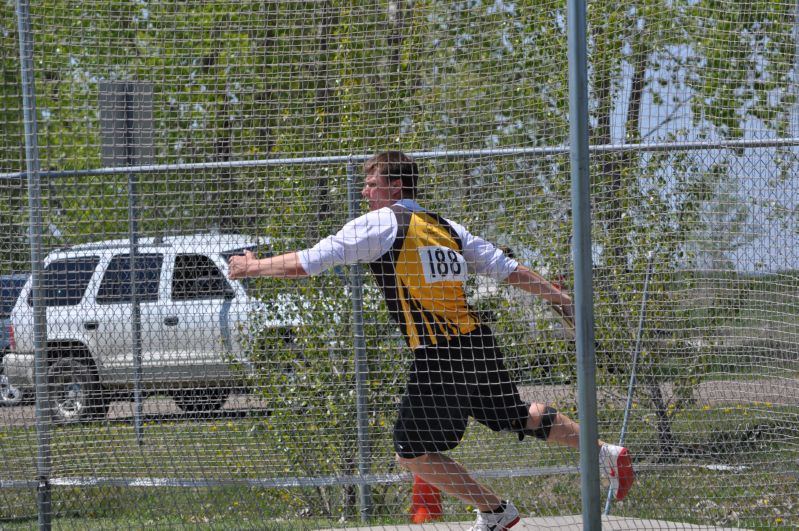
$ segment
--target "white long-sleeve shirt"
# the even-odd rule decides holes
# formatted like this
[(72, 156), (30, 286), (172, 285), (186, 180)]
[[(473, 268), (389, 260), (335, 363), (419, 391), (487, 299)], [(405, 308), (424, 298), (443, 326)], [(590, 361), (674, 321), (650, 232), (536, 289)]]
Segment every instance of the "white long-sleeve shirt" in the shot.
[[(311, 248), (299, 251), (298, 256), (303, 269), (310, 275), (315, 275), (335, 266), (359, 263), (369, 263), (379, 258), (391, 249), (396, 238), (398, 225), (395, 214), (390, 208), (386, 207), (365, 214), (349, 222), (337, 233), (321, 240)], [(487, 276), (499, 281), (506, 279), (518, 266), (518, 262), (508, 257), (491, 243), (471, 233), (461, 225), (450, 220), (446, 220), (456, 231), (463, 245), (462, 253), (467, 265), (469, 272)], [(413, 211), (423, 210), (416, 202), (402, 199), (401, 204)]]

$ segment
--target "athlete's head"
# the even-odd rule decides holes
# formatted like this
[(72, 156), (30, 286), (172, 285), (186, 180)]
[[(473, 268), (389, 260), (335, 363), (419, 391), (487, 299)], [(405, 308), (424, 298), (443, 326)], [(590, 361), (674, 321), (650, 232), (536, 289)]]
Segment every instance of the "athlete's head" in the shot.
[(368, 201), (370, 210), (374, 210), (388, 206), (400, 199), (407, 198), (415, 198), (418, 178), (418, 165), (409, 157), (400, 151), (385, 151), (377, 154), (365, 162), (364, 169), (366, 175), (362, 192), (362, 196)]

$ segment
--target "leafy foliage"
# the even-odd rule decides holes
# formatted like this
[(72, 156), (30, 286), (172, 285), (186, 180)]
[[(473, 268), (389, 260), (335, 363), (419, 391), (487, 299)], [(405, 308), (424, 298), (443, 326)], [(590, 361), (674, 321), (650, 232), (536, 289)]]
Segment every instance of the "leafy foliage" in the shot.
[[(101, 81), (128, 80), (153, 87), (154, 162), (158, 164), (217, 164), (214, 168), (190, 171), (166, 170), (137, 176), (140, 228), (150, 234), (221, 230), (271, 236), (280, 251), (306, 247), (346, 221), (347, 181), (360, 171), (343, 163), (286, 163), (232, 168), (226, 163), (368, 153), (385, 149), (445, 151), (509, 148), (552, 148), (546, 153), (500, 156), (438, 157), (422, 161), (424, 204), (498, 243), (512, 246), (523, 261), (554, 276), (570, 277), (571, 208), (568, 151), (568, 99), (565, 5), (530, 0), (504, 1), (273, 2), (243, 1), (172, 2), (50, 0), (33, 4), (41, 169), (52, 171), (82, 170), (101, 166), (98, 92)], [(751, 197), (743, 190), (745, 150), (716, 148), (701, 151), (605, 149), (591, 156), (596, 330), (604, 384), (625, 382), (650, 251), (655, 253), (655, 271), (650, 289), (641, 377), (661, 424), (658, 428), (666, 457), (673, 447), (671, 423), (704, 373), (700, 364), (674, 362), (710, 358), (717, 346), (701, 339), (721, 336), (730, 319), (742, 319), (741, 289), (731, 254), (758, 235), (751, 213), (760, 208), (794, 232), (796, 208), (789, 200)], [(791, 129), (790, 112), (795, 104), (795, 3), (766, 0), (641, 0), (588, 3), (591, 144), (605, 147), (648, 142), (718, 141), (787, 136)], [(254, 383), (276, 406), (266, 428), (280, 431), (293, 460), (308, 473), (350, 473), (355, 456), (353, 420), (350, 308), (344, 279), (330, 274), (297, 286), (263, 281), (262, 298), (293, 289), (310, 301), (302, 316), (302, 359), (269, 334), (253, 337), (251, 349), (258, 368)], [(44, 183), (43, 212), (50, 247), (128, 234), (127, 174), (55, 177)], [(573, 358), (569, 345), (552, 337), (536, 310), (510, 305), (504, 295), (484, 302), (497, 316), (496, 327), (505, 347), (523, 352), (511, 361), (519, 374), (531, 379), (536, 364), (548, 364), (567, 375)], [(391, 325), (374, 289), (367, 289), (371, 424), (376, 440), (384, 442), (402, 363)], [(23, 134), (13, 1), (0, 3), (0, 171), (19, 171), (23, 165)], [(27, 197), (23, 182), (0, 180), (0, 223), (11, 228), (0, 237), (3, 271), (26, 263)], [(773, 191), (796, 173), (796, 149), (766, 150), (762, 163), (771, 173), (758, 187)], [(313, 456), (300, 454), (311, 434), (324, 442)], [(663, 381), (677, 382), (673, 396), (657, 395)], [(316, 500), (318, 512), (332, 511), (328, 493)]]
[[(291, 469), (274, 471), (293, 477), (328, 475), (356, 476), (360, 453), (358, 438), (355, 356), (352, 343), (351, 305), (343, 279), (333, 275), (306, 280), (299, 292), (305, 302), (293, 317), (303, 322), (296, 330), (296, 343), (289, 349), (281, 331), (259, 325), (256, 318), (245, 346), (253, 371), (248, 371), (251, 389), (268, 400), (271, 414), (263, 420), (263, 427), (279, 445), (275, 450), (285, 454), (286, 462), (292, 463)], [(391, 436), (397, 398), (401, 392), (408, 363), (405, 346), (383, 308), (381, 296), (375, 287), (368, 285), (364, 292), (364, 336), (370, 339), (367, 349), (366, 395), (369, 445), (367, 451), (377, 470), (388, 465), (387, 473), (393, 466)], [(309, 505), (314, 514), (333, 516), (336, 511), (352, 517), (355, 509), (354, 490), (347, 488), (343, 500), (336, 500), (329, 489), (319, 489), (317, 497), (309, 498)], [(269, 301), (269, 296), (287, 287), (278, 281), (260, 281), (262, 300)], [(376, 497), (388, 496), (382, 487), (376, 487)], [(269, 308), (262, 317), (269, 320)]]

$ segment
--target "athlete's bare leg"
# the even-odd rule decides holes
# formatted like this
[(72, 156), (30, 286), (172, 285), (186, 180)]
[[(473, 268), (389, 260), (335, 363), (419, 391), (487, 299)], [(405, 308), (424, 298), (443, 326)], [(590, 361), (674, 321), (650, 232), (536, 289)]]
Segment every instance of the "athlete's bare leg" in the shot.
[(399, 463), (413, 473), (420, 476), (426, 481), (434, 485), (444, 492), (454, 496), (468, 504), (472, 505), (482, 511), (490, 511), (499, 507), (502, 501), (492, 490), (478, 482), (465, 468), (444, 454), (436, 453), (430, 453), (414, 458), (408, 458), (396, 457)]
[[(575, 449), (579, 448), (579, 425), (562, 413), (558, 412), (555, 419), (552, 423), (547, 442), (551, 442), (567, 446)], [(533, 403), (530, 408), (530, 415), (527, 422), (527, 429), (534, 430), (540, 426), (545, 407), (545, 404)], [(598, 440), (598, 446), (601, 447), (605, 444), (602, 440)]]
[[(439, 453), (430, 453), (414, 458), (397, 457), (399, 464), (441, 490), (483, 511), (490, 511), (498, 507), (503, 502), (492, 490), (478, 482), (464, 467), (447, 456)], [(547, 442), (552, 442), (574, 448), (579, 448), (579, 425), (563, 414), (558, 412), (551, 426)], [(527, 425), (528, 430), (534, 430), (539, 427), (544, 414), (545, 404), (531, 404)], [(605, 442), (598, 440), (598, 447), (602, 446)]]

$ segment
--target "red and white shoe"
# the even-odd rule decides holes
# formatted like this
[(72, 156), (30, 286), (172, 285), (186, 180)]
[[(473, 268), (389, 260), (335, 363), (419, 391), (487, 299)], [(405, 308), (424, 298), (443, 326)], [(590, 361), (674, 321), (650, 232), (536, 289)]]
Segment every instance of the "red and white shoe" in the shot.
[(623, 447), (608, 444), (604, 444), (600, 449), (600, 453), (599, 457), (601, 469), (610, 478), (610, 487), (615, 493), (615, 499), (619, 501), (623, 500), (631, 488), (635, 480), (635, 476), (628, 450)]

